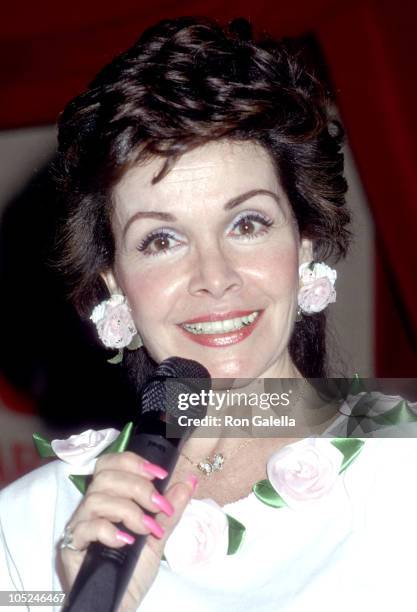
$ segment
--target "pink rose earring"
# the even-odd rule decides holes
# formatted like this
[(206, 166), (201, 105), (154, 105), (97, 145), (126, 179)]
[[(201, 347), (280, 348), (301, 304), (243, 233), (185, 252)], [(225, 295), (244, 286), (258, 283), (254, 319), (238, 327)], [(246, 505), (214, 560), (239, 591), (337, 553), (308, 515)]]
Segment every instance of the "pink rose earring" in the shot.
[(115, 349), (120, 349), (117, 357), (109, 361), (112, 363), (117, 363), (121, 361), (124, 347), (134, 350), (143, 345), (142, 339), (138, 333), (131, 315), (131, 310), (124, 295), (118, 294), (114, 294), (108, 299), (103, 301), (94, 308), (90, 318), (96, 327), (98, 335), (103, 344), (108, 348)]
[(299, 274), (300, 286), (298, 294), (298, 308), (296, 322), (302, 321), (302, 314), (308, 315), (317, 313), (323, 310), (328, 304), (336, 301), (336, 293), (334, 286), (337, 276), (337, 271), (323, 263), (313, 261), (309, 263), (304, 263), (299, 266)]

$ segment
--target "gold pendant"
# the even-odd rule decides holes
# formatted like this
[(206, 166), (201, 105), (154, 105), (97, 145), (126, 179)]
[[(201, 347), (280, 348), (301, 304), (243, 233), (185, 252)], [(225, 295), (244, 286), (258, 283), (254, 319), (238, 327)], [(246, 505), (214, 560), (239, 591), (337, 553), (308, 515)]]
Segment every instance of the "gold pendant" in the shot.
[(213, 472), (221, 470), (223, 468), (224, 460), (224, 456), (221, 454), (215, 454), (213, 461), (208, 458), (204, 461), (202, 461), (197, 465), (198, 469), (206, 475), (211, 475)]

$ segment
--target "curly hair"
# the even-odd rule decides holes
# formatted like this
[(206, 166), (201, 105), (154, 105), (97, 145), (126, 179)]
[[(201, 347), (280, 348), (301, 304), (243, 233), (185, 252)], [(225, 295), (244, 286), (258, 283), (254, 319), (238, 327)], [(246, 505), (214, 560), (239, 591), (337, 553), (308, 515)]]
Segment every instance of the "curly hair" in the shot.
[[(346, 182), (343, 176), (342, 129), (338, 121), (332, 118), (330, 95), (304, 56), (302, 47), (295, 39), (274, 40), (267, 36), (253, 40), (249, 24), (243, 20), (236, 20), (226, 29), (207, 19), (187, 17), (163, 21), (147, 30), (131, 48), (117, 57), (99, 73), (86, 90), (69, 103), (59, 118), (58, 152), (53, 171), (59, 195), (65, 206), (63, 229), (59, 245), (61, 253), (60, 266), (71, 284), (71, 296), (80, 314), (86, 315), (106, 294), (99, 274), (112, 267), (115, 249), (110, 220), (113, 205), (112, 192), (115, 185), (132, 165), (156, 155), (165, 157), (163, 168), (154, 181), (160, 180), (183, 153), (213, 140), (254, 141), (268, 151), (291, 204), (301, 237), (312, 238), (315, 260), (339, 259), (347, 253), (350, 234), (346, 226), (351, 218), (344, 206)], [(325, 316), (321, 312), (296, 323), (290, 346), (290, 352), (295, 364), (304, 376), (324, 376), (326, 371)]]

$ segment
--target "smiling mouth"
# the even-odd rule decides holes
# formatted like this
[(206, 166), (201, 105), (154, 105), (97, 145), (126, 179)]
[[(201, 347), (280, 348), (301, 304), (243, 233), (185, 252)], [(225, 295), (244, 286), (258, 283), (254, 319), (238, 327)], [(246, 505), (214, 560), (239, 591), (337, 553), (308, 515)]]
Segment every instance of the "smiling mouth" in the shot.
[(180, 325), (186, 331), (195, 335), (215, 335), (228, 333), (240, 330), (251, 325), (256, 320), (259, 315), (259, 311), (255, 311), (245, 316), (221, 320), (192, 323), (184, 323)]

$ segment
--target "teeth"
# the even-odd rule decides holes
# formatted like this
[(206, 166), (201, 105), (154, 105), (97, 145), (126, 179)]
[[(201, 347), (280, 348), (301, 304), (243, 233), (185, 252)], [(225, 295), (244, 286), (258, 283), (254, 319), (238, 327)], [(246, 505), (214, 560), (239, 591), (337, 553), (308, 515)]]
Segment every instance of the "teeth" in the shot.
[(225, 332), (231, 331), (235, 329), (235, 324), (232, 318), (223, 322), (223, 328)]
[(194, 324), (184, 324), (183, 327), (188, 331), (194, 334), (215, 334), (224, 333), (240, 329), (245, 326), (250, 325), (258, 316), (259, 312), (256, 311), (247, 316), (212, 322), (202, 322)]

